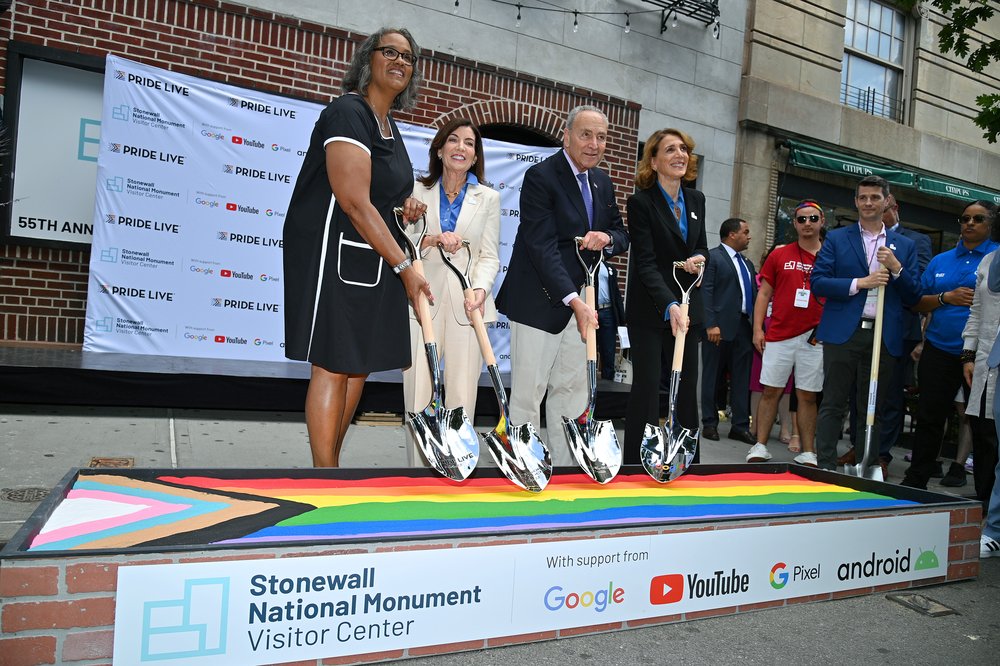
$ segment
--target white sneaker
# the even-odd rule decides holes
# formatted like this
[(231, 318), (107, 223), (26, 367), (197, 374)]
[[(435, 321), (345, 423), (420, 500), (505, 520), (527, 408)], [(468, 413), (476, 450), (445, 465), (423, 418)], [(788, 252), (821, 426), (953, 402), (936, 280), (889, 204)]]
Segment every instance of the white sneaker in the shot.
[(746, 462), (765, 462), (771, 459), (771, 455), (765, 445), (760, 443), (755, 443), (750, 449), (746, 457)]
[(980, 549), (980, 558), (996, 557), (1000, 557), (1000, 543), (996, 540), (984, 534), (981, 536)]
[(792, 460), (796, 463), (802, 465), (814, 467), (818, 467), (817, 455), (813, 452), (802, 452)]

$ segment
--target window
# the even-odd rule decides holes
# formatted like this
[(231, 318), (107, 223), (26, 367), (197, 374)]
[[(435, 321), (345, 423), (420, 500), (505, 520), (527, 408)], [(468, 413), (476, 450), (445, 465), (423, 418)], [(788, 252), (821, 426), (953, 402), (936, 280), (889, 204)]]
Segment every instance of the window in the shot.
[(903, 121), (903, 104), (901, 98), (903, 74), (905, 17), (903, 13), (888, 5), (872, 0), (848, 0), (845, 33), (845, 50), (843, 63), (840, 102), (878, 116), (889, 118), (899, 122)]

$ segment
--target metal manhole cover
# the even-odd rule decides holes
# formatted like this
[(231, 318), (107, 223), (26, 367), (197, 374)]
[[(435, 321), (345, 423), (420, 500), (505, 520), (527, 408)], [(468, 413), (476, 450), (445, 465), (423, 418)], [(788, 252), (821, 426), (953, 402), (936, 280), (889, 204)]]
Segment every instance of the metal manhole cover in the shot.
[(38, 502), (44, 499), (49, 493), (51, 489), (39, 487), (30, 487), (28, 488), (6, 488), (0, 489), (0, 500), (5, 501), (24, 503)]
[(89, 468), (134, 468), (134, 458), (130, 457), (92, 457), (89, 464)]

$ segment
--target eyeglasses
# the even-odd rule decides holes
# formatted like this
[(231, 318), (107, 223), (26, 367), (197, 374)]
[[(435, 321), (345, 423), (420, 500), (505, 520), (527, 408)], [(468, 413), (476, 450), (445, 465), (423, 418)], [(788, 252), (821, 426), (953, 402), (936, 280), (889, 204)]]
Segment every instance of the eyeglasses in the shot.
[(411, 53), (404, 53), (391, 46), (375, 47), (373, 50), (381, 52), (384, 57), (388, 60), (393, 61), (400, 59), (406, 64), (413, 67), (419, 58)]
[(975, 215), (964, 215), (959, 217), (959, 221), (963, 224), (967, 224), (974, 221), (977, 224), (981, 224), (987, 221), (987, 216), (982, 214)]
[(798, 223), (803, 224), (808, 221), (814, 223), (818, 222), (820, 219), (819, 215), (814, 214), (807, 216), (799, 216), (795, 218)]

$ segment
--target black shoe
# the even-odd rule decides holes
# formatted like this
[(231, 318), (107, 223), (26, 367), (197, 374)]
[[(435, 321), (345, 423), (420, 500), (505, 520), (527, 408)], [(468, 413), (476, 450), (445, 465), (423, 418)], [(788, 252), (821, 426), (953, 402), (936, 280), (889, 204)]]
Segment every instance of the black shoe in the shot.
[(967, 484), (965, 467), (957, 463), (952, 463), (948, 472), (940, 481), (940, 485), (946, 487), (961, 487)]
[(899, 485), (901, 486), (914, 488), (915, 489), (926, 490), (926, 483), (921, 483), (914, 479), (906, 475)]
[(729, 432), (729, 439), (739, 441), (747, 444), (751, 446), (756, 443), (756, 438), (748, 431), (739, 429), (731, 428)]
[(719, 441), (720, 437), (716, 426), (703, 426), (701, 432), (702, 438), (714, 441)]

